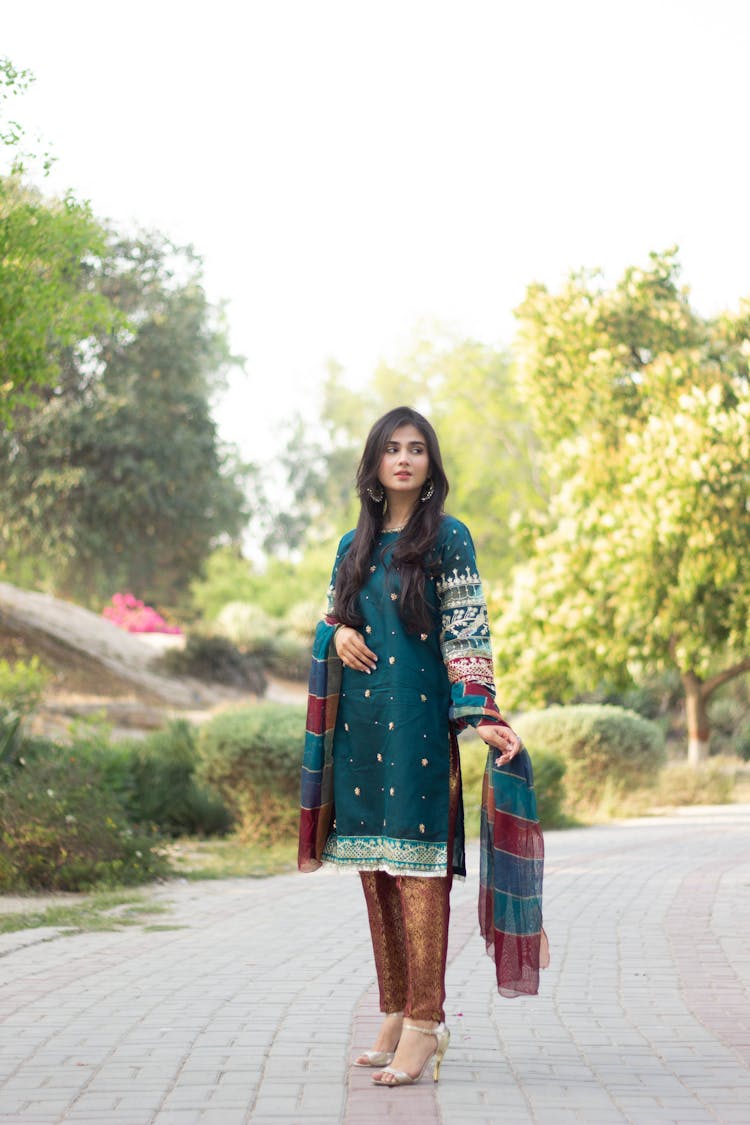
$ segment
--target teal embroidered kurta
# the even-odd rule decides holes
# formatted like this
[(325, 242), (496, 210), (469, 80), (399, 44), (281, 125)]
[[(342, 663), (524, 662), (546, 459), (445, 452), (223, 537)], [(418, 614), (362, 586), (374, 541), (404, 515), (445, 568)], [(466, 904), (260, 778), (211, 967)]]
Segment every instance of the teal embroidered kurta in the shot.
[[(334, 646), (333, 586), (339, 564), (353, 541), (353, 532), (342, 539), (335, 563), (328, 616), (318, 624), (313, 648), (301, 788), (299, 868), (313, 872), (324, 860), (357, 869), (381, 869), (399, 874), (464, 874), (460, 784), (456, 731), (482, 721), (505, 723), (495, 704), (487, 615), (470, 535), (461, 522), (444, 517), (426, 593), (433, 623), (427, 635), (408, 636), (395, 610), (399, 597), (398, 577), (388, 565), (396, 535), (384, 535), (371, 560), (371, 578), (362, 593), (365, 635), (380, 658), (374, 675), (349, 671), (342, 685), (342, 665)], [(525, 749), (505, 766), (495, 766), (496, 751), (489, 750), (483, 789), (479, 902), (479, 928), (494, 962), (499, 991), (503, 996), (535, 995), (539, 987), (539, 969), (548, 963), (548, 945), (542, 926), (543, 840), (537, 816), (531, 761)], [(442, 700), (448, 707), (428, 717), (423, 709)], [(360, 737), (350, 738), (355, 723)]]
[[(426, 633), (408, 634), (399, 613), (400, 577), (390, 561), (398, 533), (382, 533), (371, 558), (369, 578), (359, 595), (365, 641), (378, 656), (377, 670), (369, 674), (343, 667), (333, 739), (333, 779), (335, 820), (321, 856), (323, 861), (359, 870), (377, 869), (399, 874), (442, 876), (462, 868), (463, 836), (455, 730), (488, 719), (502, 721), (493, 700), (492, 664), (487, 613), (471, 537), (464, 523), (446, 515), (427, 569), (424, 594), (432, 624)], [(349, 531), (339, 545), (329, 593), (329, 623), (335, 624), (332, 612), (337, 570), (355, 535)]]

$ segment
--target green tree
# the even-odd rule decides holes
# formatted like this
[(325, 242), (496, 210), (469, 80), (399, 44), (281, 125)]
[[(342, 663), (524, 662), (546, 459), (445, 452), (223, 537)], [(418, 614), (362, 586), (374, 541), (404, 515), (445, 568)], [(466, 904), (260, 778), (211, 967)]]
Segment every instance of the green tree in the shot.
[[(429, 396), (425, 403), (426, 413), (437, 429), (451, 489), (447, 507), (470, 526), (486, 582), (503, 583), (520, 557), (511, 529), (518, 514), (540, 510), (547, 501), (546, 482), (540, 464), (539, 448), (530, 420), (519, 395), (514, 367), (507, 352), (467, 339), (439, 341), (437, 345), (424, 344), (412, 362), (420, 365)], [(391, 399), (398, 393), (399, 372), (380, 372)]]
[(650, 672), (676, 665), (685, 690), (690, 760), (696, 762), (709, 752), (708, 700), (720, 686), (750, 668), (750, 390), (748, 380), (750, 306), (744, 304), (737, 315), (705, 320), (690, 307), (686, 291), (680, 288), (674, 252), (653, 256), (647, 270), (629, 270), (619, 284), (608, 290), (589, 275), (576, 277), (557, 295), (533, 286), (519, 311), (524, 349), (524, 380), (537, 428), (546, 444), (554, 493), (546, 515), (525, 525), (524, 545), (531, 557), (516, 571), (513, 589), (495, 631), (503, 697), (511, 704), (567, 700), (597, 683), (604, 674), (623, 686)]
[(287, 486), (290, 503), (286, 522), (276, 519), (276, 535), (282, 534), (286, 547), (298, 548), (312, 541), (335, 538), (336, 533), (356, 522), (358, 504), (354, 489), (355, 470), (369, 427), (383, 412), (406, 403), (426, 413), (437, 429), (451, 487), (449, 508), (470, 524), (488, 580), (505, 577), (518, 556), (510, 530), (514, 511), (540, 508), (546, 495), (535, 440), (517, 392), (512, 364), (507, 354), (472, 340), (457, 339), (434, 329), (424, 332), (401, 362), (380, 365), (363, 391), (349, 389), (339, 366), (331, 365), (322, 395), (318, 438), (299, 422), (286, 452)]
[(40, 163), (45, 175), (53, 162), (48, 152), (37, 153), (23, 149), (26, 139), (26, 131), (22, 123), (9, 116), (10, 105), (15, 98), (24, 94), (36, 79), (30, 70), (17, 68), (7, 56), (0, 56), (0, 144), (8, 161), (8, 171), (22, 175), (27, 165)]
[(79, 280), (114, 305), (121, 317), (117, 327), (66, 351), (56, 385), (38, 395), (39, 406), (18, 415), (13, 431), (0, 437), (0, 512), (8, 572), (30, 556), (38, 560), (39, 572), (56, 591), (88, 600), (107, 598), (115, 588), (131, 588), (148, 600), (171, 604), (181, 595), (220, 535), (237, 536), (247, 519), (243, 468), (219, 441), (210, 410), (211, 397), (234, 359), (230, 353), (220, 312), (211, 307), (201, 285), (201, 260), (190, 250), (176, 248), (158, 235), (123, 240), (111, 237), (106, 255)]
[(25, 90), (33, 77), (27, 72), (17, 70), (8, 59), (0, 58), (0, 145), (10, 157), (10, 167), (6, 175), (0, 175), (0, 425), (9, 425), (18, 406), (34, 404), (39, 387), (54, 385), (59, 375), (65, 349), (114, 322), (114, 311), (103, 293), (84, 283), (85, 265), (103, 253), (106, 233), (93, 216), (88, 205), (76, 201), (70, 193), (60, 200), (48, 199), (23, 181), (23, 169), (31, 158), (20, 149), (24, 139), (23, 127), (6, 115), (9, 100)]

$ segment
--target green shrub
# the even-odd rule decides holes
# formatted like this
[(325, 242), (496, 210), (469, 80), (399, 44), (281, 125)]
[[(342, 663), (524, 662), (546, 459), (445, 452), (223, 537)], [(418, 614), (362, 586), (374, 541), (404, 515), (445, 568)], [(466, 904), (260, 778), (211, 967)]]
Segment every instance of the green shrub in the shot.
[(290, 634), (282, 633), (275, 639), (273, 647), (267, 658), (269, 669), (281, 677), (293, 680), (306, 681), (309, 675), (312, 649), (312, 644), (310, 640), (303, 641)]
[[(563, 781), (565, 765), (561, 758), (551, 753), (536, 752), (532, 759), (538, 816), (542, 827), (549, 829), (567, 826), (570, 822), (562, 809), (565, 793)], [(478, 836), (483, 778), (487, 763), (489, 748), (478, 735), (466, 735), (461, 737), (461, 766), (467, 836)]]
[(624, 688), (620, 688), (605, 684), (600, 685), (597, 689), (580, 697), (576, 702), (580, 704), (602, 704), (619, 706), (627, 710), (636, 712), (645, 718), (654, 719), (671, 711), (678, 707), (683, 699), (684, 693), (679, 673), (675, 670), (666, 670), (647, 678), (641, 683)]
[(293, 834), (298, 823), (300, 772), (304, 740), (306, 711), (304, 707), (265, 703), (250, 707), (225, 711), (209, 721), (201, 728), (198, 742), (200, 759), (196, 775), (218, 791), (234, 815), (240, 837), (245, 842), (275, 842)]
[(0, 786), (0, 891), (36, 889), (74, 891), (87, 889), (93, 886), (143, 882), (168, 873), (168, 864), (154, 837), (130, 828), (115, 796), (106, 790), (100, 777), (90, 764), (77, 761), (61, 750), (52, 758), (34, 758), (25, 766), (4, 773)]
[(733, 742), (733, 748), (736, 755), (745, 761), (750, 761), (750, 719), (747, 719), (740, 727), (737, 732)]
[(0, 660), (0, 706), (25, 714), (34, 711), (40, 702), (44, 689), (50, 678), (50, 672), (42, 666), (35, 656), (29, 662), (17, 661), (11, 665), (7, 660)]
[(710, 755), (737, 755), (747, 760), (750, 756), (750, 706), (745, 700), (730, 696), (726, 696), (710, 701), (708, 709), (711, 731), (710, 742)]
[(50, 675), (35, 656), (28, 663), (19, 660), (11, 665), (7, 660), (0, 660), (0, 765), (16, 763), (20, 755), (23, 741), (23, 725), (25, 717), (34, 711), (39, 703)]
[(680, 806), (700, 804), (712, 805), (731, 803), (735, 781), (735, 771), (724, 767), (720, 762), (711, 761), (696, 768), (685, 763), (671, 764), (664, 768), (659, 776), (653, 798), (654, 804)]
[(232, 824), (229, 810), (218, 795), (197, 782), (194, 775), (198, 757), (195, 729), (185, 720), (175, 720), (144, 738), (112, 741), (107, 737), (97, 740), (84, 730), (86, 737), (75, 739), (67, 751), (73, 760), (88, 762), (96, 771), (105, 789), (116, 797), (129, 822), (157, 829), (160, 833), (171, 836), (224, 834)]
[(475, 838), (479, 833), (482, 787), (487, 760), (488, 747), (479, 736), (470, 731), (460, 738), (460, 753), (462, 782), (466, 835)]
[(162, 667), (171, 674), (192, 676), (202, 680), (239, 688), (260, 695), (264, 692), (266, 683), (262, 662), (256, 655), (241, 652), (227, 637), (199, 634), (191, 634), (183, 649), (167, 649), (162, 658)]
[(193, 605), (199, 616), (209, 622), (215, 621), (224, 606), (235, 601), (254, 603), (274, 618), (282, 618), (287, 611), (291, 601), (297, 602), (309, 598), (320, 598), (325, 591), (330, 577), (330, 561), (335, 551), (336, 540), (319, 542), (306, 548), (304, 557), (298, 564), (276, 558), (269, 558), (261, 573), (255, 572), (251, 563), (244, 559), (233, 546), (220, 546), (206, 559), (203, 578), (192, 583), (191, 590)]
[(5, 766), (16, 763), (21, 754), (23, 741), (22, 732), (22, 717), (18, 712), (0, 707), (0, 766)]
[(274, 638), (280, 627), (279, 621), (270, 617), (261, 607), (249, 602), (233, 601), (223, 607), (216, 620), (216, 631), (243, 650), (250, 653), (265, 654), (272, 648)]
[(566, 767), (565, 785), (568, 807), (573, 808), (595, 805), (605, 793), (614, 794), (649, 784), (655, 779), (665, 759), (664, 740), (661, 730), (655, 723), (618, 707), (603, 705), (580, 705), (566, 707), (554, 706), (541, 711), (527, 713), (518, 719), (516, 727), (535, 761), (540, 753), (550, 753), (562, 759)]
[(564, 778), (566, 773), (566, 765), (564, 760), (556, 754), (539, 750), (534, 753), (532, 760), (534, 775), (534, 785), (537, 802), (537, 811), (542, 828), (558, 828), (567, 826), (570, 822), (563, 810), (566, 795)]
[(213, 835), (227, 833), (231, 822), (229, 811), (217, 794), (197, 783), (194, 774), (198, 759), (196, 733), (194, 728), (182, 719), (170, 723), (163, 729), (129, 745), (131, 786), (125, 805), (129, 819), (135, 823), (152, 824), (162, 832), (171, 835)]
[(325, 606), (318, 600), (307, 600), (293, 605), (286, 613), (283, 621), (285, 632), (298, 640), (307, 644), (310, 649), (317, 624), (325, 611)]

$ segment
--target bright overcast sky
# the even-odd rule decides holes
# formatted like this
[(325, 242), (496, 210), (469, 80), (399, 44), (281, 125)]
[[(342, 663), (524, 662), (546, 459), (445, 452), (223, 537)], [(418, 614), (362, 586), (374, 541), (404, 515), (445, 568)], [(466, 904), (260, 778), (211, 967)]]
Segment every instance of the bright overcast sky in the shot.
[(573, 267), (600, 266), (614, 279), (626, 265), (645, 261), (648, 251), (679, 243), (685, 279), (699, 308), (709, 314), (750, 294), (750, 225), (748, 221), (750, 4), (745, 0), (217, 0), (131, 0), (126, 5), (84, 0), (31, 0), (4, 6), (0, 51), (37, 74), (37, 83), (17, 107), (23, 122), (48, 138), (58, 159), (49, 187), (72, 187), (102, 217), (159, 228), (177, 241), (190, 241), (205, 258), (208, 296), (228, 299), (232, 346), (247, 357), (247, 378), (236, 380), (218, 413), (225, 437), (239, 441), (246, 455), (271, 453), (268, 432), (294, 405), (311, 405), (329, 356), (343, 364), (355, 385), (371, 373), (379, 358), (399, 355), (420, 320), (437, 320), (490, 343), (509, 343), (514, 332), (512, 311), (532, 279), (556, 286)]

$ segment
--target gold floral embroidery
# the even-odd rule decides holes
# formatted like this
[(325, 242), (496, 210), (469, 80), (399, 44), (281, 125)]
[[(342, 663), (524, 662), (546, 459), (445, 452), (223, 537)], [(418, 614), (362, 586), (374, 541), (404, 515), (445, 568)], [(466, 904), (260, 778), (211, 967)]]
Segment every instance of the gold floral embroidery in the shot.
[(349, 725), (346, 721), (344, 724), (345, 731), (347, 731), (348, 732), (350, 728), (349, 729)]
[(396, 660), (396, 656), (390, 656), (389, 658), (389, 662), (391, 665), (395, 664)]
[(366, 633), (370, 634), (372, 632), (372, 628), (368, 623), (365, 628)]
[(354, 789), (354, 793), (357, 797), (361, 795), (361, 791), (360, 787), (355, 787)]
[(422, 823), (419, 824), (419, 829), (420, 833), (424, 833), (426, 829), (425, 830), (425, 825)]
[(422, 702), (426, 702), (427, 700), (427, 696), (424, 694), (420, 694), (420, 698)]
[(451, 683), (470, 681), (482, 684), (490, 687), (494, 687), (493, 666), (491, 658), (483, 656), (476, 655), (452, 658), (447, 663), (448, 678)]
[(382, 762), (383, 761), (382, 754), (378, 752), (377, 757), (378, 762)]
[(390, 796), (394, 796), (395, 794), (395, 789), (394, 787), (390, 787), (389, 794), (390, 792)]
[(423, 634), (420, 634), (420, 638), (423, 642), (427, 640), (429, 635), (425, 633), (421, 633)]
[(398, 600), (398, 595), (395, 593), (391, 593), (390, 597), (392, 601), (394, 601)]
[(445, 842), (422, 841), (393, 839), (384, 835), (377, 837), (343, 837), (332, 834), (328, 839), (324, 852), (324, 858), (331, 862), (362, 869), (385, 869), (394, 874), (409, 873), (418, 874), (422, 871), (444, 873), (447, 862), (447, 848)]
[(423, 757), (421, 761), (422, 766), (425, 767), (429, 764), (429, 760), (425, 757)]
[(390, 721), (388, 725), (388, 729), (392, 731), (394, 729), (395, 725), (393, 721)]

